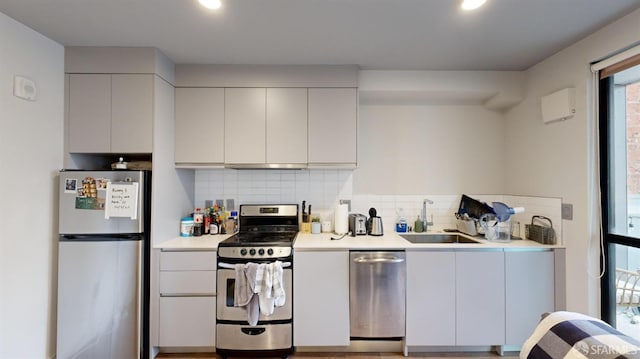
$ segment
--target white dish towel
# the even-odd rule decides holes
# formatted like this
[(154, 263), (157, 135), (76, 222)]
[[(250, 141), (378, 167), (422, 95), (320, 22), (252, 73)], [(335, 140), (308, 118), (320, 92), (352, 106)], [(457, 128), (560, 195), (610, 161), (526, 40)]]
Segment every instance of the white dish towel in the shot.
[(275, 262), (263, 264), (259, 264), (257, 270), (254, 291), (259, 297), (259, 302), (260, 312), (267, 316), (272, 315), (274, 311), (275, 307), (280, 307), (284, 305), (286, 301), (286, 294), (284, 288), (282, 262), (276, 260)]
[(254, 263), (247, 263), (245, 264), (235, 264), (234, 305), (236, 307), (242, 307), (246, 308), (247, 312), (248, 321), (251, 326), (257, 325), (260, 313), (259, 306), (259, 300), (257, 295), (255, 295), (255, 286), (259, 265)]

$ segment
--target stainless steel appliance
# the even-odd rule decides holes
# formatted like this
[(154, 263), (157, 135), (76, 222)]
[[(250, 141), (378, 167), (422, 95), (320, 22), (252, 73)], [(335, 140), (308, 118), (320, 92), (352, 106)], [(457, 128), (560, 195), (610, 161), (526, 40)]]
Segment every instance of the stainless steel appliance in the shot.
[(348, 219), (349, 223), (349, 231), (352, 236), (361, 235), (367, 235), (366, 225), (367, 217), (361, 214), (353, 214), (353, 213), (349, 215)]
[(397, 339), (405, 336), (405, 288), (406, 276), (405, 253), (400, 251), (376, 252), (352, 251), (350, 255), (350, 335), (352, 339)]
[(383, 225), (381, 217), (377, 216), (377, 212), (375, 208), (370, 208), (369, 213), (370, 217), (367, 222), (367, 234), (374, 236), (383, 236)]
[(151, 173), (144, 171), (60, 171), (60, 177), (57, 323), (57, 358), (101, 358), (149, 358), (148, 318), (149, 278), (148, 268), (150, 249), (148, 238), (150, 222), (150, 195)]
[[(231, 356), (286, 356), (293, 352), (292, 286), (293, 270), (293, 243), (299, 230), (298, 205), (241, 205), (239, 216), (239, 233), (221, 242), (218, 247), (217, 296), (216, 352), (224, 358)], [(246, 309), (234, 306), (235, 277), (234, 265), (238, 263), (269, 263), (277, 260), (283, 262), (283, 280), (286, 297), (284, 306), (276, 307), (270, 317), (261, 313), (256, 326), (249, 325)]]

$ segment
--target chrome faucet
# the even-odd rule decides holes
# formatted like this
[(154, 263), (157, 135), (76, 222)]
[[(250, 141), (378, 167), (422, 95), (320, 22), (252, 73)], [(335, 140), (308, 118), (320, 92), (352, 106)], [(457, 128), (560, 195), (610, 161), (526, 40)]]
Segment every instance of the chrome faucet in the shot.
[(429, 226), (433, 226), (433, 215), (431, 215), (431, 221), (427, 221), (427, 204), (433, 204), (434, 202), (428, 199), (424, 199), (423, 202), (422, 214), (422, 218), (424, 230), (424, 232), (428, 232), (428, 228)]

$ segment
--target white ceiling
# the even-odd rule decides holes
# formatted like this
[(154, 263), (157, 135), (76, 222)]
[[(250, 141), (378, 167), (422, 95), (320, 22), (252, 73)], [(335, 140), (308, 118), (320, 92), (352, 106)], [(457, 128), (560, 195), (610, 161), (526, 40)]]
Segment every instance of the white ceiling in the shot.
[(475, 12), (465, 13), (459, 10), (459, 0), (223, 0), (223, 8), (216, 13), (201, 8), (195, 0), (0, 0), (0, 11), (63, 45), (74, 46), (156, 46), (176, 63), (225, 64), (356, 64), (365, 69), (466, 70), (524, 70), (609, 23), (640, 7), (640, 0), (488, 0), (486, 5)]

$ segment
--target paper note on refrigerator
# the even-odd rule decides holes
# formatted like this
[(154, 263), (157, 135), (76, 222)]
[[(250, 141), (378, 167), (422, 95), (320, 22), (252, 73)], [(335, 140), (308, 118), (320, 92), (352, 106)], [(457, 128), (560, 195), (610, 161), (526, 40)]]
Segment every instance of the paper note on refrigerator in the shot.
[(106, 188), (105, 219), (109, 219), (111, 217), (128, 217), (133, 220), (137, 219), (138, 191), (138, 182), (125, 182), (121, 183), (117, 182), (113, 183), (108, 181)]

